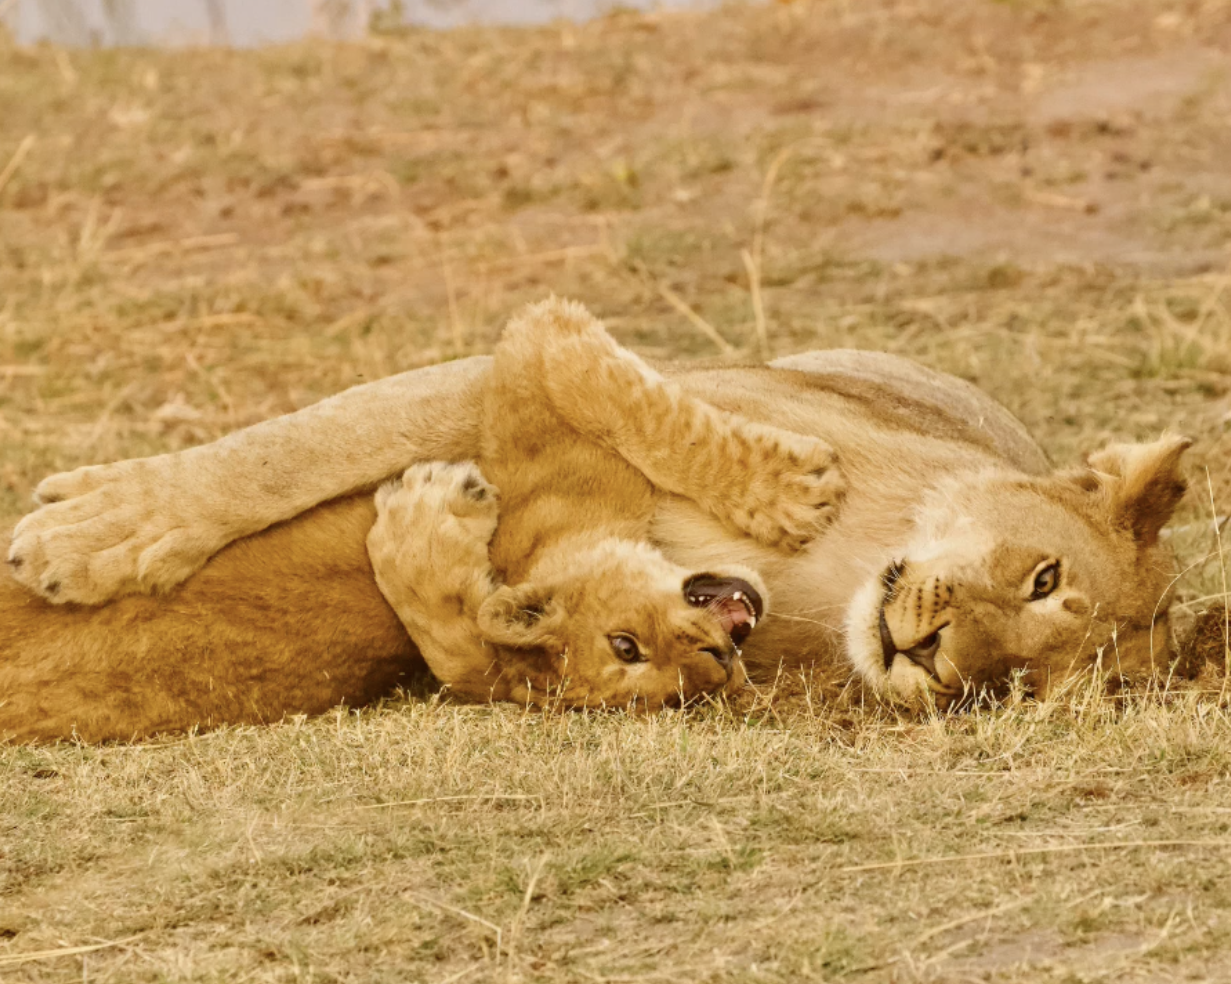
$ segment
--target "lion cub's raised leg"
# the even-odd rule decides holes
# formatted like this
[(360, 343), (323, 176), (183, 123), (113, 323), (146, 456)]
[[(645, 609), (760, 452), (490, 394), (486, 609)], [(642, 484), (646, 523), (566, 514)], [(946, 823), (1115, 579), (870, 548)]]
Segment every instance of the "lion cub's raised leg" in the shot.
[(743, 419), (689, 396), (629, 351), (620, 347), (581, 305), (554, 300), (536, 306), (509, 324), (502, 343), (523, 361), (559, 416), (584, 436), (616, 452), (659, 489), (689, 498), (717, 517), (767, 546), (798, 550), (830, 524), (846, 487), (833, 451), (825, 442)]

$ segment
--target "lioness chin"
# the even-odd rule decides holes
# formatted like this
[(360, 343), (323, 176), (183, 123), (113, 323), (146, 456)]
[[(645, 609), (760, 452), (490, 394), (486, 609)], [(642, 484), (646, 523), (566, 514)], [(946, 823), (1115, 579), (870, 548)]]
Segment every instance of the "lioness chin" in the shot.
[[(673, 495), (657, 499), (650, 534), (667, 559), (691, 571), (741, 563), (762, 573), (775, 608), (743, 650), (750, 678), (771, 679), (782, 669), (812, 669), (816, 678), (838, 683), (854, 671), (876, 691), (909, 701), (933, 694), (948, 702), (960, 691), (1003, 690), (1016, 675), (1040, 691), (1100, 663), (1129, 677), (1164, 669), (1171, 657), (1166, 623), (1172, 564), (1158, 536), (1183, 492), (1180, 439), (1108, 448), (1079, 468), (1057, 471), (1010, 413), (971, 385), (889, 355), (830, 350), (781, 359), (767, 367), (662, 368), (682, 392), (716, 407), (829, 445), (842, 463), (847, 495), (832, 522), (805, 548), (791, 554), (752, 539), (756, 516), (726, 516)], [(176, 595), (125, 598), (94, 613), (114, 619), (134, 605), (169, 638), (178, 602), (189, 596), (216, 631), (251, 640), (243, 660), (219, 660), (218, 674), (261, 677), (250, 693), (262, 716), (316, 708), (339, 688), (294, 695), (243, 606), (222, 601), (237, 577), (251, 575), (262, 592), (276, 587), (281, 609), (261, 612), (295, 638), (298, 670), (312, 680), (342, 674), (355, 650), (299, 629), (327, 592), (344, 607), (369, 610), (380, 597), (355, 567), (360, 544), (320, 536), (335, 511), (315, 504), (377, 483), (421, 460), (474, 458), (481, 451), (484, 389), (491, 360), (476, 358), (372, 383), (198, 449), (55, 475), (38, 487), (45, 506), (19, 523), (8, 555), (17, 579), (45, 599), (16, 632), (7, 614), (34, 602), (0, 590), (0, 691), (27, 700), (34, 678), (48, 695), (115, 672), (116, 660), (96, 647), (79, 660), (52, 657), (67, 620), (90, 610), (56, 607), (64, 602), (95, 604), (125, 594), (168, 591), (203, 567)], [(546, 381), (571, 391), (577, 431), (609, 444), (619, 439), (619, 419), (586, 407), (583, 394), (558, 362)], [(262, 578), (295, 543), (313, 543), (295, 593)], [(373, 633), (365, 657), (371, 667), (406, 658), (386, 634)], [(341, 596), (328, 578), (338, 568), (357, 570)], [(635, 466), (650, 475), (656, 449), (648, 447)], [(339, 695), (356, 702), (375, 695), (358, 686)], [(265, 534), (249, 536), (296, 515), (300, 519)], [(213, 720), (236, 720), (232, 707)]]

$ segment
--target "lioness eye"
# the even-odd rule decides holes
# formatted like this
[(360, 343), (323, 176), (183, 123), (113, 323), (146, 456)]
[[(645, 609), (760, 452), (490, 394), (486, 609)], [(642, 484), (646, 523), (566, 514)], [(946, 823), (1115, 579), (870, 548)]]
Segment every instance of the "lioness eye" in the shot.
[(1041, 569), (1035, 574), (1032, 592), (1030, 601), (1037, 600), (1047, 597), (1055, 590), (1059, 582), (1059, 562), (1052, 562)]
[(642, 661), (644, 657), (635, 639), (630, 635), (623, 633), (618, 633), (608, 637), (613, 649), (618, 657), (625, 662), (637, 662)]

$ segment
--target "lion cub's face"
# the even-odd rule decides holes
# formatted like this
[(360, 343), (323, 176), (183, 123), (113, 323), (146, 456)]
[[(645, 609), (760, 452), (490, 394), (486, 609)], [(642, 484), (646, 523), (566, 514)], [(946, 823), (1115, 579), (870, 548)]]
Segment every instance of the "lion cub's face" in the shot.
[(1173, 567), (1168, 552), (1159, 545), (1159, 533), (1184, 492), (1177, 461), (1189, 442), (1168, 438), (1150, 445), (1118, 445), (1090, 458), (1089, 468), (1042, 478), (1025, 478), (996, 472), (955, 480), (932, 491), (919, 511), (916, 538), (853, 598), (847, 617), (848, 650), (860, 674), (879, 691), (908, 702), (930, 691), (942, 706), (980, 692), (1003, 693), (1016, 673), (1035, 694), (1043, 695), (1076, 674), (1097, 666), (1130, 680), (1166, 668), (1172, 655), (1166, 618)]
[(516, 672), (525, 682), (524, 692), (512, 698), (537, 704), (558, 703), (570, 706), (633, 706), (649, 709), (684, 703), (703, 695), (741, 687), (746, 680), (738, 647), (765, 614), (765, 586), (757, 574), (744, 568), (695, 574), (670, 563), (648, 545), (610, 539), (535, 571), (527, 584), (499, 589), (480, 611), (479, 628), (491, 643), (514, 650), (501, 652), (501, 661), (516, 659)]

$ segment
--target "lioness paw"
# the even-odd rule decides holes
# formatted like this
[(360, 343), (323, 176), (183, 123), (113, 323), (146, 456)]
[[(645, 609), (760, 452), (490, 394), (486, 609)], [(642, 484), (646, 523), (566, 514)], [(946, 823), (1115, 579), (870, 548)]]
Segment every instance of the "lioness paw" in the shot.
[(833, 451), (825, 442), (783, 432), (771, 436), (763, 432), (757, 434), (751, 448), (749, 467), (741, 474), (746, 486), (731, 497), (730, 519), (750, 536), (765, 545), (788, 551), (797, 551), (823, 532), (833, 521), (845, 493), (846, 483)]
[(195, 573), (230, 538), (207, 521), (193, 515), (191, 503), (186, 510), (165, 491), (154, 458), (101, 466), (93, 466), (47, 478), (38, 486), (35, 499), (45, 505), (21, 519), (14, 531), (6, 559), (14, 578), (50, 602), (98, 605), (121, 595), (169, 590)]

